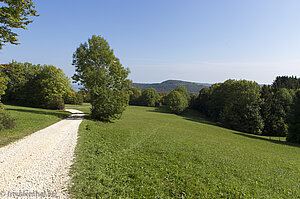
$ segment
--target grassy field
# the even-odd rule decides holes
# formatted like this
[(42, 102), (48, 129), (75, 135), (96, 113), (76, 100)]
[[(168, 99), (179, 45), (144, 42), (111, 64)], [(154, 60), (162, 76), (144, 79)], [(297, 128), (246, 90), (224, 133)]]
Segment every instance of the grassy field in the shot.
[(300, 145), (291, 146), (258, 136), (250, 135), (218, 127), (202, 119), (194, 112), (187, 113), (184, 117), (157, 111), (155, 108), (130, 106), (124, 113), (121, 120), (111, 123), (98, 122), (86, 119), (80, 127), (78, 144), (76, 150), (76, 160), (71, 170), (73, 185), (70, 190), (75, 198), (300, 198)]
[(5, 105), (4, 107), (7, 112), (11, 115), (11, 117), (15, 119), (16, 126), (14, 129), (6, 130), (0, 132), (0, 147), (1, 147), (22, 138), (30, 134), (46, 127), (60, 120), (65, 118), (71, 114), (65, 111), (55, 110), (49, 110), (43, 109), (33, 108), (18, 106)]

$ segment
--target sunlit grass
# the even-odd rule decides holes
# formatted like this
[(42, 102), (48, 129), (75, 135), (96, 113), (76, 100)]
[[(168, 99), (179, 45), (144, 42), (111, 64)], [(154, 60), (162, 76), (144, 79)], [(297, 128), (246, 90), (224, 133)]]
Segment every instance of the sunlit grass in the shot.
[(299, 145), (292, 146), (260, 136), (254, 136), (218, 127), (202, 119), (194, 112), (187, 113), (184, 117), (157, 111), (153, 108), (131, 106), (125, 111), (121, 120), (110, 123), (105, 123), (88, 120), (84, 120), (80, 127), (78, 144), (76, 150), (76, 160), (71, 172), (73, 184), (71, 192), (75, 198), (207, 198), (300, 198), (300, 149)]
[(66, 104), (65, 107), (67, 109), (76, 109), (81, 111), (87, 114), (89, 114), (91, 106), (90, 103), (84, 103), (81, 105), (76, 105)]
[(5, 105), (4, 107), (6, 112), (13, 118), (15, 119), (16, 126), (12, 129), (0, 131), (0, 147), (1, 147), (22, 138), (30, 134), (46, 127), (60, 120), (65, 118), (71, 114), (65, 111), (57, 110), (49, 110), (36, 108), (32, 108), (19, 106)]

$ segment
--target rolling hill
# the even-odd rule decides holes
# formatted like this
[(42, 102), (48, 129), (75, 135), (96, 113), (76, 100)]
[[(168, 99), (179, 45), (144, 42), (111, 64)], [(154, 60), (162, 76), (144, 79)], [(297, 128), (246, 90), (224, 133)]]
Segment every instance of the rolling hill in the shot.
[(204, 87), (209, 87), (210, 85), (211, 84), (203, 83), (196, 83), (178, 80), (168, 80), (160, 83), (132, 83), (131, 86), (134, 87), (144, 90), (148, 88), (153, 88), (157, 90), (157, 92), (169, 92), (176, 88), (178, 86), (185, 86), (187, 89), (189, 93), (193, 93), (198, 94), (200, 90)]

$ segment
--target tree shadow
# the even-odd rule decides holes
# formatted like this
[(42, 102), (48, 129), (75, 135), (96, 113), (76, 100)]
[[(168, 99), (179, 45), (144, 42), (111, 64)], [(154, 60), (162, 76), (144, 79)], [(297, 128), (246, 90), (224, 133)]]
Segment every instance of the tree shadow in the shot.
[(68, 117), (70, 115), (64, 112), (52, 112), (46, 109), (44, 110), (46, 111), (42, 110), (23, 109), (17, 108), (5, 108), (5, 110), (20, 112), (34, 113), (35, 114), (48, 115), (55, 116), (61, 119), (64, 119)]
[(208, 118), (203, 115), (197, 111), (195, 110), (188, 109), (187, 111), (183, 112), (183, 114), (181, 116), (185, 119), (189, 121), (197, 122), (199, 123), (211, 125), (215, 126), (219, 126), (218, 124), (212, 121)]
[(81, 120), (86, 119), (85, 114), (83, 113), (71, 113), (73, 114), (65, 119), (68, 120)]
[(259, 136), (249, 134), (236, 132), (231, 132), (234, 134), (242, 136), (249, 138), (260, 140), (271, 142), (276, 144), (285, 145), (296, 147), (298, 147), (299, 149), (300, 145), (300, 144), (287, 142), (288, 141), (273, 140), (268, 137), (257, 137)]
[(168, 107), (162, 106), (160, 107), (154, 107), (154, 109), (149, 110), (145, 110), (148, 112), (155, 112), (162, 113), (166, 113), (173, 114), (166, 108)]
[[(207, 124), (215, 126), (220, 126), (215, 123), (216, 122), (211, 121), (203, 115), (197, 111), (196, 110), (188, 109), (181, 114), (176, 114), (181, 117), (182, 117), (187, 120), (190, 121), (196, 122), (204, 124)], [(149, 112), (157, 112), (162, 113), (173, 114), (175, 114), (171, 112), (166, 108), (168, 107), (163, 106), (161, 107), (155, 107), (155, 109), (151, 110), (146, 110)]]
[[(217, 122), (217, 123), (212, 121), (208, 118), (203, 115), (196, 110), (194, 110), (188, 109), (180, 115), (178, 115), (189, 121), (197, 122), (202, 124), (206, 124), (214, 126), (217, 126), (231, 130), (233, 129), (230, 129)], [(296, 147), (300, 147), (300, 144), (295, 143), (291, 143), (286, 141), (273, 140), (266, 136), (267, 137), (258, 137), (258, 136), (245, 133), (241, 132), (242, 133), (236, 132), (231, 132), (234, 134), (250, 138), (255, 139), (266, 141), (278, 144), (291, 146)], [(146, 110), (149, 112), (155, 112), (171, 114), (174, 114), (167, 110), (167, 108), (163, 106), (164, 107), (157, 107), (153, 110)]]

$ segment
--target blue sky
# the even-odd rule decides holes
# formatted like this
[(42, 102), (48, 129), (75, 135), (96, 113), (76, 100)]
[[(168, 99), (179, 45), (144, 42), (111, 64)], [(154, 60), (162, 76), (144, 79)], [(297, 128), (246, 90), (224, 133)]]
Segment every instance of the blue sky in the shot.
[(110, 44), (123, 66), (129, 67), (131, 71), (130, 78), (135, 82), (159, 82), (169, 79), (177, 79), (198, 82), (222, 82), (229, 78), (253, 80), (262, 83), (271, 83), (277, 75), (295, 75), (300, 76), (300, 1), (296, 0), (159, 0), (91, 0), (85, 1), (75, 0), (34, 0), (39, 16), (28, 26), (28, 30), (18, 30), (21, 45), (6, 45), (0, 52), (0, 63), (6, 63), (12, 60), (44, 64), (51, 64), (61, 68), (70, 77), (75, 73), (72, 64), (72, 55), (80, 43), (84, 42), (94, 34), (103, 36)]

